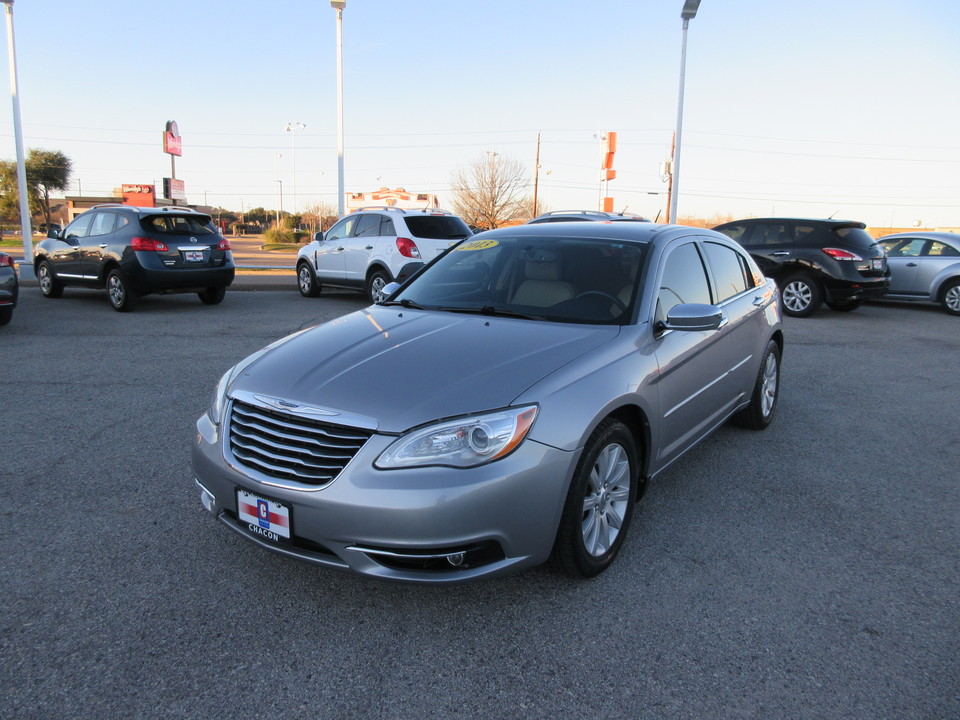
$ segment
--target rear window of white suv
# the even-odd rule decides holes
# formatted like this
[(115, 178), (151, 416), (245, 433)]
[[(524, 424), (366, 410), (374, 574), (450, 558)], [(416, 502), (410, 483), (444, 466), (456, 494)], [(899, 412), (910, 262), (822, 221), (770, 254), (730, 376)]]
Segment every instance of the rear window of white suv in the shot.
[(428, 239), (459, 239), (468, 237), (472, 234), (468, 226), (460, 218), (449, 216), (406, 216), (404, 219), (411, 233), (416, 237)]

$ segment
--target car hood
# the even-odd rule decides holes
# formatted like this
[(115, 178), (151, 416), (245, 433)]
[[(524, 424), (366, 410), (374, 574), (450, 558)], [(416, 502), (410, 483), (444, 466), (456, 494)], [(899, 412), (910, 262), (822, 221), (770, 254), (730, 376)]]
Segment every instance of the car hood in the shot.
[[(351, 314), (302, 333), (277, 346), (246, 367), (231, 384), (230, 393), (243, 392), (342, 413), (341, 422), (351, 424), (350, 415), (364, 417), (381, 432), (400, 432), (433, 420), (508, 406), (523, 391), (564, 365), (618, 336), (618, 326), (573, 325), (505, 318), (373, 307)], [(338, 423), (337, 415), (326, 415), (328, 421)]]

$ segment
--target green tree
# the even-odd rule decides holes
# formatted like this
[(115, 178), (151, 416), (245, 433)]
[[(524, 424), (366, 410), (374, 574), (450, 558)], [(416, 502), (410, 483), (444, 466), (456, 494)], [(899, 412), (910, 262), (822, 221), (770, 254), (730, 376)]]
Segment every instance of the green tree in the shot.
[(72, 162), (63, 152), (38, 149), (29, 149), (26, 161), (26, 169), (28, 186), (33, 187), (39, 198), (43, 198), (42, 209), (47, 227), (51, 224), (49, 195), (51, 191), (62, 191), (66, 189), (69, 183), (72, 170)]
[[(30, 149), (25, 160), (28, 199), (31, 215), (43, 214), (45, 222), (49, 225), (51, 221), (49, 202), (50, 191), (61, 191), (67, 188), (72, 170), (72, 163), (62, 152), (37, 149)], [(17, 177), (17, 163), (13, 161), (0, 161), (0, 214), (7, 219), (19, 219), (19, 191)]]

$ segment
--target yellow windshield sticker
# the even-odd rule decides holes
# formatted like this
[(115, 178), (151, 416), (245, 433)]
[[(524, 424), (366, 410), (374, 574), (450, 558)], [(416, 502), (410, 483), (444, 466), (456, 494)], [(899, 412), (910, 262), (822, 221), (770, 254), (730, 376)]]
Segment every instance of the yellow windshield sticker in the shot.
[(499, 244), (497, 240), (487, 240), (479, 239), (481, 240), (476, 240), (465, 243), (456, 248), (459, 251), (473, 251), (489, 249), (495, 247)]

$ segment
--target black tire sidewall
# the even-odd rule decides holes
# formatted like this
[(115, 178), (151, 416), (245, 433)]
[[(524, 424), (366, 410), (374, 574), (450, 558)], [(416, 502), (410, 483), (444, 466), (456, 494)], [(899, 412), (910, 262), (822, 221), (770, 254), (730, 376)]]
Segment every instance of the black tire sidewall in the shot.
[[(594, 430), (586, 444), (573, 476), (564, 507), (554, 549), (555, 562), (569, 574), (586, 578), (593, 577), (604, 571), (615, 559), (628, 533), (638, 494), (639, 478), (639, 455), (634, 436), (624, 424), (614, 419), (606, 419)], [(629, 505), (619, 532), (611, 548), (603, 556), (595, 557), (588, 553), (584, 544), (582, 531), (583, 505), (591, 469), (602, 450), (612, 444), (620, 445), (628, 456), (631, 474)]]
[(784, 292), (788, 286), (794, 283), (802, 282), (810, 288), (811, 296), (810, 301), (804, 309), (800, 310), (790, 310), (784, 301), (782, 304), (783, 313), (792, 317), (807, 317), (815, 313), (822, 303), (824, 298), (822, 289), (818, 281), (813, 277), (806, 273), (797, 273), (784, 279), (781, 288), (781, 292)]

